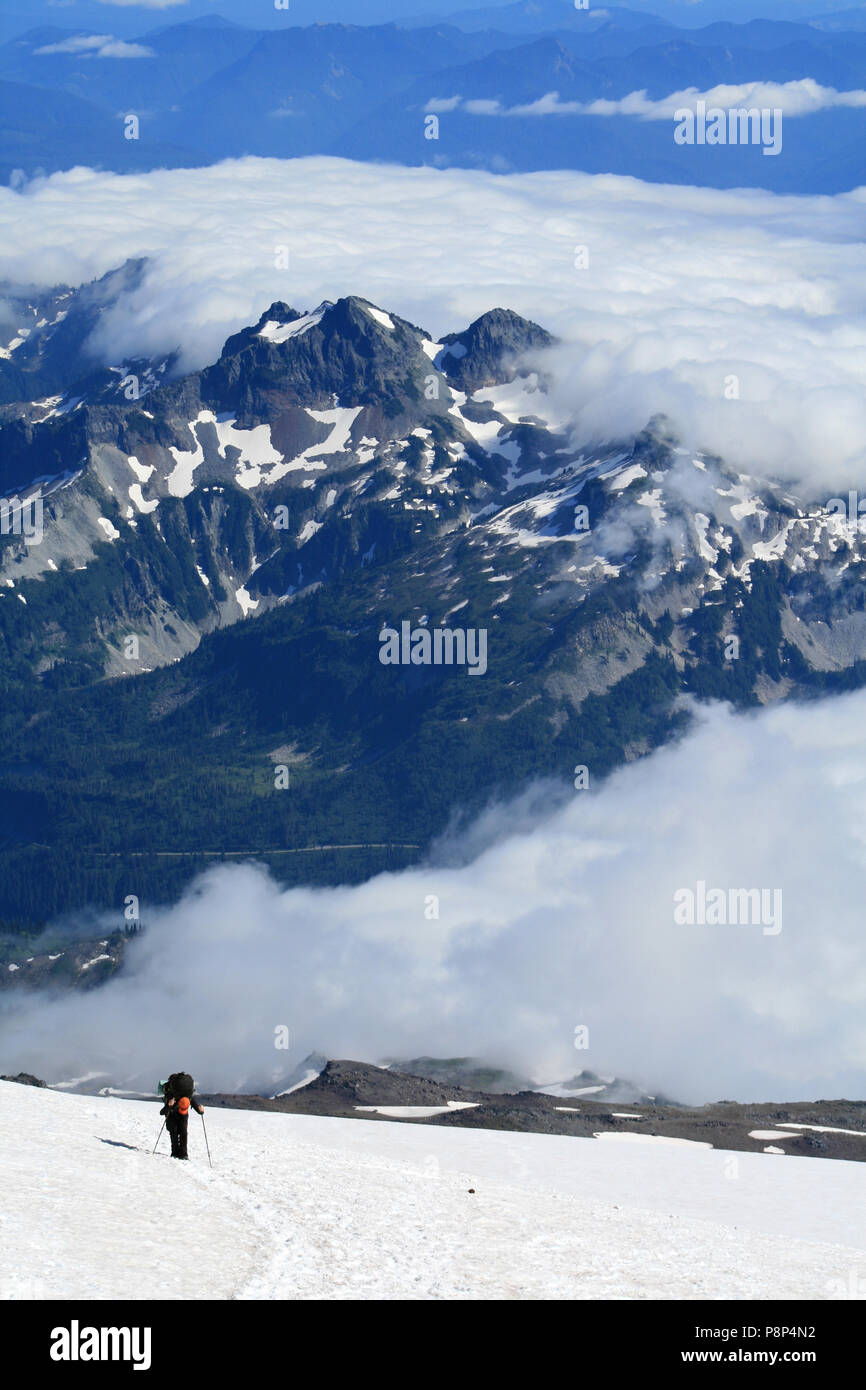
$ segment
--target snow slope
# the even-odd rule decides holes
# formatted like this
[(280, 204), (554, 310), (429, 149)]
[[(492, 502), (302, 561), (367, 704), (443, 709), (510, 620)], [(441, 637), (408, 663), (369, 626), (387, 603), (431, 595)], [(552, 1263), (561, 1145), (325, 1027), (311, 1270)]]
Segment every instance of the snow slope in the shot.
[(191, 1115), (191, 1163), (181, 1164), (151, 1153), (160, 1120), (155, 1104), (63, 1094), (0, 1082), (0, 1296), (7, 1298), (435, 1298), (829, 1298), (850, 1287), (866, 1288), (866, 1232), (860, 1219), (866, 1187), (866, 1164), (759, 1154), (733, 1154), (685, 1145), (605, 1144), (589, 1139), (226, 1110), (206, 1112), (215, 1168), (208, 1169), (199, 1119)]

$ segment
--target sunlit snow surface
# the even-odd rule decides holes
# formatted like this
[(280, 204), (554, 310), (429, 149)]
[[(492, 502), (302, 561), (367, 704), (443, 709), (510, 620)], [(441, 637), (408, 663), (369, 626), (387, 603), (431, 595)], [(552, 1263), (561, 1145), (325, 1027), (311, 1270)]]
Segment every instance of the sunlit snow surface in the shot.
[[(866, 1237), (860, 1217), (866, 1192), (866, 1164), (726, 1152), (691, 1145), (613, 1144), (587, 1139), (433, 1126), (207, 1109), (206, 1118), (214, 1166), (209, 1170), (199, 1117), (192, 1117), (189, 1164), (171, 1161), (164, 1136), (157, 1156), (150, 1155), (161, 1123), (157, 1104), (64, 1094), (0, 1082), (0, 1296), (7, 1298), (482, 1299), (505, 1298), (833, 1298), (866, 1275)], [(183, 1210), (183, 1239), (165, 1241), (165, 1212)]]

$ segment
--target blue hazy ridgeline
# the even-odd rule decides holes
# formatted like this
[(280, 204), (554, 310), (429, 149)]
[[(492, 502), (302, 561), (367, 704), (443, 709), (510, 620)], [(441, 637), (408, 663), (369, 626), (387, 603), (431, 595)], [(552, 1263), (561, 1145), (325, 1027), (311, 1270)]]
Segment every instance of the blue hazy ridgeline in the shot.
[[(353, 24), (335, 22), (349, 13), (341, 0), (325, 6), (294, 0), (288, 12), (270, 11), (262, 29), (238, 22), (243, 11), (229, 0), (219, 16), (192, 2), (163, 12), (161, 24), (139, 7), (78, 5), (73, 28), (64, 9), (37, 3), (28, 16), (8, 9), (0, 19), (0, 180), (87, 165), (121, 172), (206, 165), (229, 157), (335, 155), (359, 160), (487, 169), (501, 173), (560, 168), (631, 175), (652, 181), (720, 187), (758, 186), (789, 193), (837, 193), (863, 183), (866, 105), (824, 98), (807, 114), (786, 113), (781, 157), (768, 157), (756, 144), (676, 145), (672, 115), (588, 114), (573, 105), (621, 100), (639, 92), (655, 103), (690, 88), (703, 93), (721, 85), (813, 83), (842, 94), (866, 92), (866, 5), (840, 10), (823, 2), (775, 4), (675, 0), (579, 10), (565, 0), (525, 0), (458, 11), (405, 0), (352, 7)], [(557, 109), (540, 113), (519, 110), (546, 98)], [(137, 116), (137, 138), (129, 138), (126, 117)], [(438, 115), (435, 133), (425, 117)]]

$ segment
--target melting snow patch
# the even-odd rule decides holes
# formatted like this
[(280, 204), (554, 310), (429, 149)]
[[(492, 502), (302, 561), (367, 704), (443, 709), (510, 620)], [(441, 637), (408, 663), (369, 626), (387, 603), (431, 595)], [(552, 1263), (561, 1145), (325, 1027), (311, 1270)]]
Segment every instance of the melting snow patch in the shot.
[(596, 1133), (593, 1138), (622, 1143), (647, 1144), (697, 1147), (708, 1149), (712, 1148), (711, 1144), (707, 1142), (690, 1140), (672, 1136), (653, 1135), (626, 1131)]
[(711, 560), (715, 562), (718, 558), (718, 550), (712, 547), (707, 540), (707, 533), (710, 523), (710, 518), (704, 513), (696, 512), (694, 516), (698, 537), (698, 547), (701, 558)]
[(0, 358), (9, 359), (11, 355), (25, 340), (25, 336), (22, 337), (19, 329), (19, 335), (12, 339), (5, 348), (0, 348)]
[(238, 484), (248, 489), (258, 485), (262, 480), (261, 468), (282, 465), (282, 456), (272, 445), (270, 426), (264, 423), (249, 430), (237, 430), (235, 421), (213, 419), (219, 442), (219, 452), (225, 459), (227, 446), (238, 450), (240, 457), (236, 479)]
[(423, 1118), (446, 1113), (455, 1110), (475, 1108), (479, 1103), (449, 1101), (445, 1106), (354, 1106), (355, 1110), (365, 1112), (375, 1113), (394, 1118)]
[(331, 426), (331, 433), (324, 441), (310, 446), (289, 465), (283, 465), (282, 470), (276, 470), (271, 480), (275, 480), (280, 471), (299, 468), (325, 468), (325, 464), (313, 463), (309, 461), (323, 455), (335, 453), (345, 450), (350, 440), (351, 429), (363, 407), (339, 407), (323, 410), (307, 409), (307, 414), (316, 421)]
[(115, 540), (119, 538), (121, 533), (116, 529), (108, 518), (102, 517), (98, 517), (98, 523), (105, 533), (109, 540)]
[[(866, 1137), (866, 1131), (860, 1131), (843, 1128), (817, 1125), (788, 1123), (778, 1125), (778, 1128), (785, 1129), (808, 1130), (820, 1132), (839, 1133)], [(782, 1137), (777, 1134), (773, 1137)]]
[(473, 394), (472, 399), (480, 404), (491, 404), (493, 408), (513, 424), (528, 416), (543, 418), (546, 424), (555, 429), (561, 427), (563, 421), (554, 422), (547, 416), (541, 417), (538, 407), (543, 401), (544, 409), (548, 409), (548, 402), (545, 394), (540, 388), (537, 374), (533, 373), (525, 378), (517, 378), (512, 382), (504, 385), (481, 388)]
[(393, 332), (395, 325), (389, 315), (383, 311), (367, 303), (365, 306), (367, 312), (382, 326)]
[(591, 1086), (575, 1089), (570, 1089), (562, 1083), (553, 1083), (548, 1086), (534, 1088), (538, 1093), (565, 1099), (575, 1098), (579, 1096), (597, 1094), (605, 1089), (604, 1085)]
[(639, 478), (647, 476), (647, 472), (640, 463), (633, 464), (626, 468), (615, 478), (611, 484), (612, 489), (616, 491), (621, 491), (628, 487), (632, 482)]
[(288, 1088), (278, 1093), (274, 1098), (275, 1099), (291, 1094), (305, 1087), (318, 1078), (320, 1071), (313, 1069), (308, 1069), (301, 1079)]
[(784, 554), (787, 544), (787, 538), (794, 523), (791, 519), (770, 541), (753, 543), (752, 548), (753, 556), (757, 559), (765, 561), (780, 559)]
[(128, 463), (131, 469), (142, 483), (146, 482), (154, 471), (154, 467), (142, 465), (136, 456), (128, 456)]
[(657, 488), (651, 491), (643, 493), (637, 500), (639, 505), (647, 507), (651, 509), (654, 522), (659, 525), (664, 523), (666, 519), (666, 514), (663, 506), (661, 503), (661, 489)]
[(326, 301), (311, 313), (284, 325), (272, 320), (267, 321), (258, 335), (274, 343), (279, 344), (299, 335), (303, 334), (320, 322), (326, 309), (331, 305)]
[(173, 446), (169, 446), (169, 451), (175, 459), (176, 465), (167, 479), (168, 492), (173, 496), (182, 498), (190, 494), (194, 487), (193, 477), (195, 470), (205, 461), (203, 448), (195, 432), (194, 426), (201, 417), (194, 422), (190, 422), (188, 427), (193, 437), (195, 447), (191, 450), (180, 450)]
[(757, 515), (761, 518), (762, 525), (768, 514), (764, 508), (762, 508), (758, 500), (754, 498), (747, 498), (732, 505), (730, 509), (732, 518), (737, 521), (742, 521), (746, 516)]
[(246, 617), (250, 611), (254, 611), (259, 605), (259, 600), (253, 600), (244, 586), (235, 591), (236, 599), (242, 610), (244, 617)]

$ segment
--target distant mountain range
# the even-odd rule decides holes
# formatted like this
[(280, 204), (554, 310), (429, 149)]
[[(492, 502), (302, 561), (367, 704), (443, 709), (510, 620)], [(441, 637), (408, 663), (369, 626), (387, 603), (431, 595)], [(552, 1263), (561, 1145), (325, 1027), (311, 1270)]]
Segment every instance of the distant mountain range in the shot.
[(719, 23), (743, 24), (759, 19), (794, 21), (816, 27), (852, 28), (866, 20), (866, 6), (861, 2), (846, 8), (836, 0), (729, 0), (630, 0), (628, 7), (592, 3), (584, 10), (573, 9), (559, 0), (510, 0), (509, 3), (462, 7), (448, 11), (445, 16), (448, 22), (468, 30), (490, 27), (511, 32), (534, 33), (559, 27), (585, 25), (601, 27), (609, 16), (626, 27), (660, 24), (692, 30)]
[[(561, 109), (569, 103), (617, 101), (641, 91), (654, 101), (686, 89), (808, 79), (837, 92), (866, 91), (866, 11), (816, 23), (764, 20), (682, 29), (653, 16), (618, 7), (577, 11), (556, 0), (528, 3), (476, 11), (425, 27), (325, 24), (258, 31), (213, 20), (164, 26), (121, 41), (56, 26), (34, 28), (0, 45), (0, 179), (86, 165), (124, 172), (205, 164), (242, 155), (285, 157), (325, 154), (363, 160), (480, 168), (501, 172), (557, 168), (626, 174), (657, 181), (718, 187), (757, 186), (795, 193), (832, 193), (856, 187), (866, 176), (866, 108), (831, 104), (808, 115), (789, 116), (782, 157), (765, 159), (755, 146), (677, 146), (671, 118), (647, 120), (631, 114), (590, 115)], [(558, 109), (547, 114), (519, 112), (555, 92)], [(429, 112), (439, 113), (438, 138), (430, 138)]]
[[(657, 746), (683, 724), (676, 698), (685, 690), (747, 706), (860, 685), (866, 676), (866, 550), (855, 520), (818, 500), (683, 449), (662, 418), (641, 433), (588, 450), (558, 415), (547, 387), (557, 348), (545, 329), (500, 306), (436, 342), (423, 329), (357, 296), (307, 309), (272, 303), (203, 370), (179, 376), (172, 358), (101, 364), (87, 353), (93, 325), (145, 272), (132, 261), (90, 286), (39, 293), (5, 287), (19, 318), (0, 350), (0, 488), (10, 533), (0, 536), (0, 724), (0, 924), (17, 931), (87, 904), (120, 910), (131, 881), (144, 901), (167, 901), (214, 859), (260, 858), (284, 882), (349, 882), (420, 858), (458, 805), (467, 813), (540, 777), (568, 787), (578, 763), (598, 777)], [(423, 657), (431, 632), (485, 633), (484, 673)], [(11, 527), (23, 510), (41, 513), (39, 539)], [(382, 663), (383, 641), (404, 643), (398, 665)], [(274, 790), (279, 767), (292, 792)]]

